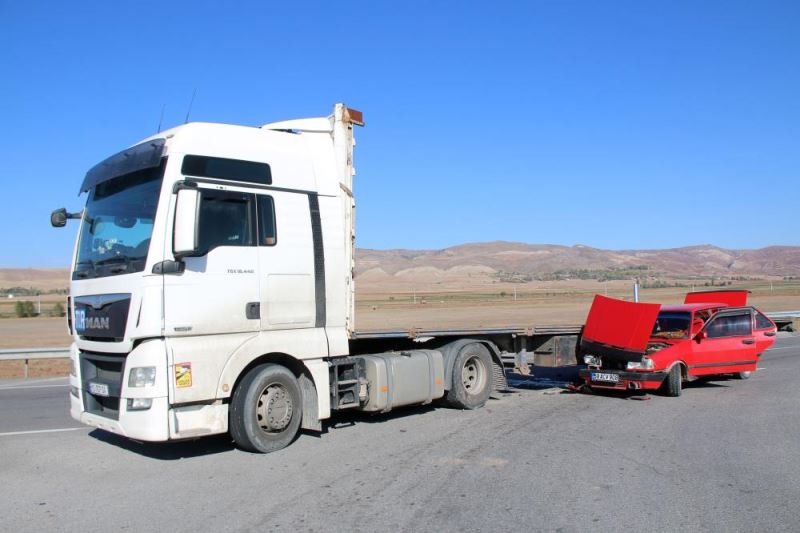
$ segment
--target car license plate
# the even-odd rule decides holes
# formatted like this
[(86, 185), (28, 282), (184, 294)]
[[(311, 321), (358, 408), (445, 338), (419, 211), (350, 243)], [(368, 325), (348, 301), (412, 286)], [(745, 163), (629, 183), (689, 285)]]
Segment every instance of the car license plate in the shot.
[(591, 380), (594, 381), (617, 383), (619, 382), (619, 375), (610, 373), (592, 372), (591, 375)]
[(101, 383), (89, 382), (89, 393), (99, 396), (108, 397), (109, 395), (109, 388), (107, 384)]

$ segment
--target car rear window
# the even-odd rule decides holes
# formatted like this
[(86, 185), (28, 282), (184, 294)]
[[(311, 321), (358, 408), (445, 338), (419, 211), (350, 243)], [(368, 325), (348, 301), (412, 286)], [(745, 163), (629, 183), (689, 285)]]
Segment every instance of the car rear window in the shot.
[(756, 329), (766, 329), (774, 327), (774, 325), (771, 320), (762, 313), (760, 311), (756, 311), (755, 319), (756, 323)]

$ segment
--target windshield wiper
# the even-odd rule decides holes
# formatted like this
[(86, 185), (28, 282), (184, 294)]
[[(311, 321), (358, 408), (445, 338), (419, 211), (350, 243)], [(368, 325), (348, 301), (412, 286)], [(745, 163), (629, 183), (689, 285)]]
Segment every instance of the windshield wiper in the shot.
[(95, 262), (89, 259), (85, 259), (77, 262), (76, 267), (83, 264), (85, 265), (88, 264), (89, 268), (74, 271), (75, 278), (76, 277), (83, 279), (90, 277), (90, 273), (94, 274), (96, 278), (96, 268)]
[(127, 272), (131, 269), (133, 259), (125, 255), (119, 255), (98, 261), (94, 264), (97, 266), (103, 266), (118, 263), (124, 263), (109, 268), (109, 273), (114, 274), (119, 274)]

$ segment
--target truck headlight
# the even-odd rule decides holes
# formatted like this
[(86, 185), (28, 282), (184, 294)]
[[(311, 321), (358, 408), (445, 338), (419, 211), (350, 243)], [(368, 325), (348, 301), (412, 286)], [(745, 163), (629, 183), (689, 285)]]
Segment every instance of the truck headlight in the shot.
[(138, 388), (155, 385), (156, 367), (152, 366), (147, 367), (135, 367), (130, 369), (128, 384), (129, 387)]
[(628, 362), (626, 366), (627, 370), (633, 370), (638, 369), (649, 370), (654, 368), (654, 363), (652, 359), (648, 357), (644, 356), (640, 361), (636, 361)]
[(146, 410), (150, 408), (152, 404), (152, 398), (128, 398), (127, 401), (127, 410), (129, 411)]
[(600, 367), (602, 362), (601, 361), (600, 357), (599, 357), (592, 355), (585, 355), (583, 359), (585, 364), (589, 366), (595, 366)]

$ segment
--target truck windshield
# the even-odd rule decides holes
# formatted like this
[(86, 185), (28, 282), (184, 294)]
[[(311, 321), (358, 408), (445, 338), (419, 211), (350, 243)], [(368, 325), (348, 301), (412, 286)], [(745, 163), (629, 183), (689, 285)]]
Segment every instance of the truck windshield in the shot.
[(689, 334), (690, 320), (690, 313), (677, 311), (661, 311), (658, 316), (652, 332), (652, 337), (667, 338), (687, 338)]
[(157, 167), (144, 169), (98, 183), (89, 193), (80, 231), (77, 257), (72, 279), (96, 278), (142, 271), (146, 261), (166, 159)]

